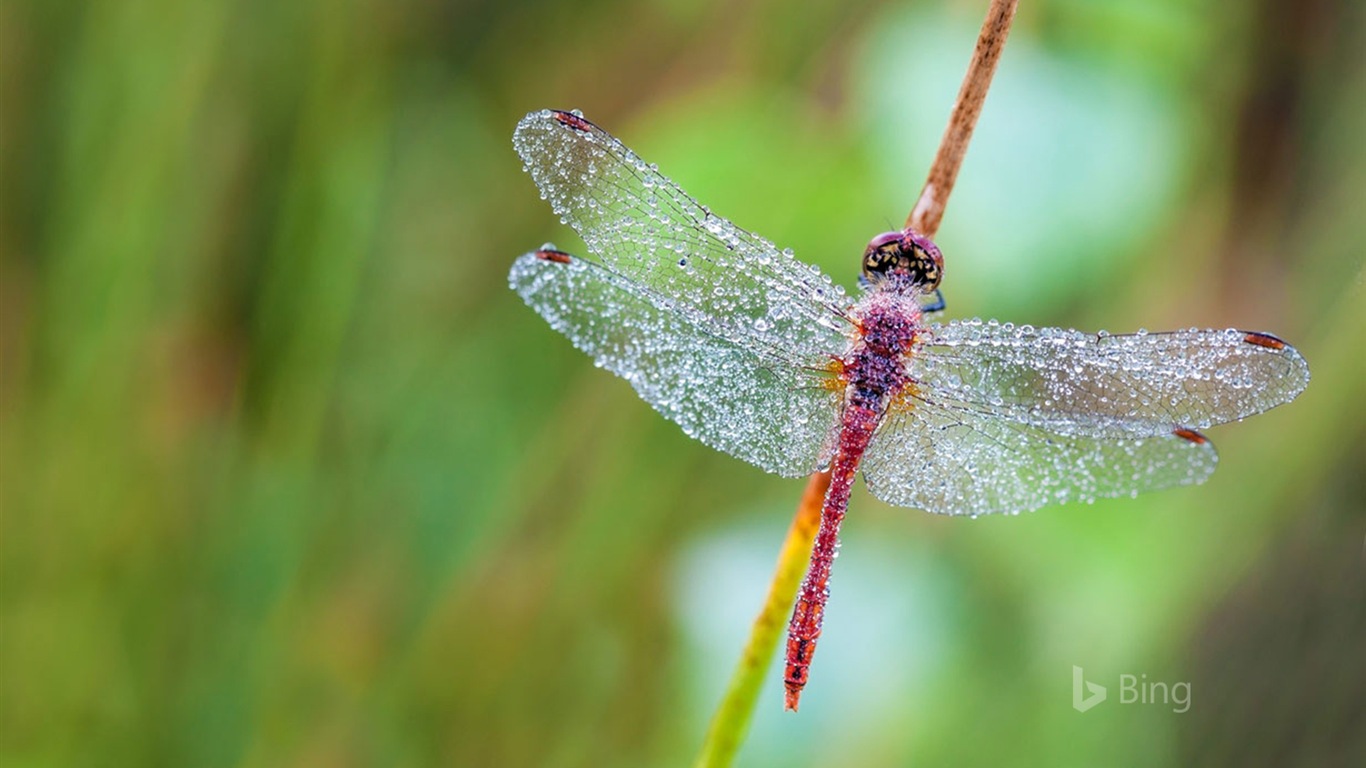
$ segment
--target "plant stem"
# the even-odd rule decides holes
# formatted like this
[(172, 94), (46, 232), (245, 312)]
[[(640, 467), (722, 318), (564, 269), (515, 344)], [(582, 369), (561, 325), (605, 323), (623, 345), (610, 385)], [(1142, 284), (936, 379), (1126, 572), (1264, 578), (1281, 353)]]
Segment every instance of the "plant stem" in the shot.
[(955, 182), (999, 60), (1014, 17), (1018, 0), (992, 0), (974, 50), (973, 55), (921, 194), (916, 204), (908, 216), (905, 226), (932, 238), (937, 232), (950, 194)]
[[(725, 694), (711, 722), (696, 766), (709, 768), (731, 764), (747, 732), (764, 677), (780, 639), (785, 621), (801, 582), (819, 524), (822, 503), (830, 482), (829, 473), (819, 472), (811, 476), (781, 550), (770, 589)], [(961, 88), (919, 200), (907, 218), (906, 226), (930, 238), (936, 233), (1012, 23), (1018, 0), (992, 0)]]
[(764, 677), (782, 633), (796, 593), (800, 585), (820, 522), (822, 503), (830, 482), (829, 472), (818, 472), (811, 475), (781, 550), (776, 571), (764, 604), (754, 623), (750, 636), (720, 706), (714, 716), (697, 763), (698, 767), (725, 766), (731, 763), (746, 734)]

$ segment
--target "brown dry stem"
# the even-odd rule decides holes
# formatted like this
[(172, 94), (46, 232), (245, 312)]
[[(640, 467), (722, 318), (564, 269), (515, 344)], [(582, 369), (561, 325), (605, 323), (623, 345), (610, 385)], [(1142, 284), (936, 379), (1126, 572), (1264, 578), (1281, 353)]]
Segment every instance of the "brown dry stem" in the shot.
[(966, 74), (953, 108), (938, 150), (919, 199), (907, 218), (905, 226), (932, 238), (937, 232), (949, 197), (966, 152), (1015, 15), (1017, 0), (992, 0), (978, 39)]

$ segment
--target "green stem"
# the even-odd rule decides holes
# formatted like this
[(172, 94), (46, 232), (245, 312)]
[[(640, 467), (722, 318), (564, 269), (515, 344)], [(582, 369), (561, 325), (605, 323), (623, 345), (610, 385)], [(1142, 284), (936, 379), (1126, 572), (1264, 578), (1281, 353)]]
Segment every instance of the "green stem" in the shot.
[(760, 690), (801, 582), (819, 525), (822, 503), (830, 481), (829, 473), (816, 473), (811, 476), (794, 519), (783, 544), (767, 598), (754, 623), (750, 638), (734, 671), (723, 699), (711, 723), (696, 765), (700, 768), (730, 765), (746, 735)]

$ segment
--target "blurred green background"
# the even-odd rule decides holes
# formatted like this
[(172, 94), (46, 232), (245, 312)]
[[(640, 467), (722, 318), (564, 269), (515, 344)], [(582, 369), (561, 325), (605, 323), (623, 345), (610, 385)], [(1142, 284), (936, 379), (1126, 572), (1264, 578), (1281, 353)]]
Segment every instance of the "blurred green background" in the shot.
[[(689, 440), (551, 330), (505, 286), (512, 258), (546, 240), (582, 249), (538, 197), (508, 141), (520, 115), (541, 107), (580, 108), (718, 212), (813, 261), (850, 288), (867, 238), (902, 221), (916, 197), (962, 75), (986, 2), (593, 2), (21, 0), (0, 4), (0, 756), (6, 766), (680, 765), (691, 760), (763, 595), (802, 483), (769, 476)], [(741, 765), (1356, 765), (1366, 754), (1366, 587), (1362, 567), (1366, 490), (1366, 57), (1366, 12), (1354, 1), (1025, 0), (942, 230), (949, 314), (1107, 330), (1233, 325), (1282, 334), (1307, 356), (1315, 379), (1299, 401), (1246, 423), (1211, 430), (1224, 462), (1209, 484), (1139, 498), (973, 522), (890, 508), (856, 491), (819, 658), (799, 715), (781, 713), (780, 672), (771, 673)], [(1192, 684), (1190, 707), (1119, 702), (1119, 675)], [(1082, 715), (1071, 707), (1073, 665), (1110, 689), (1110, 701)]]

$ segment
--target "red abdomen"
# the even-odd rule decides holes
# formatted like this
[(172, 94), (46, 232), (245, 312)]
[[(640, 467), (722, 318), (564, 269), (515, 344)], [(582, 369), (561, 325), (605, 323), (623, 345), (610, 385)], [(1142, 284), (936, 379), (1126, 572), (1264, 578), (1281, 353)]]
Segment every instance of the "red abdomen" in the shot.
[(846, 509), (859, 462), (878, 424), (879, 411), (852, 401), (846, 408), (837, 452), (831, 470), (831, 482), (822, 507), (821, 524), (815, 540), (807, 573), (801, 586), (789, 627), (786, 654), (785, 677), (785, 709), (796, 711), (801, 692), (807, 681), (810, 666), (821, 631), (825, 605), (829, 595), (829, 578), (838, 543), (838, 530)]

